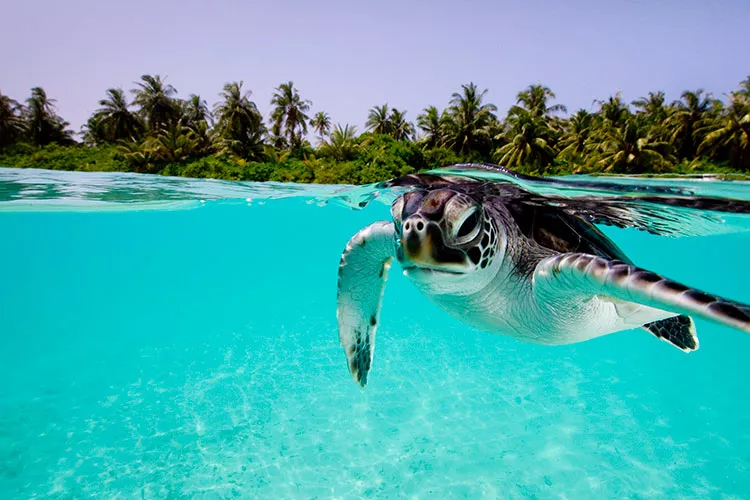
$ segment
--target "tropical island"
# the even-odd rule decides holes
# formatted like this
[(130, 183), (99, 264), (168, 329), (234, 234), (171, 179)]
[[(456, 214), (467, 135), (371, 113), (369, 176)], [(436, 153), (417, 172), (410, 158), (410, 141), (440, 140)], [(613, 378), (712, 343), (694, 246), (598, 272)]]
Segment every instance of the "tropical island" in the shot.
[(416, 126), (406, 118), (406, 112), (384, 104), (370, 108), (364, 134), (347, 124), (335, 124), (325, 111), (311, 112), (312, 102), (302, 98), (292, 81), (278, 85), (271, 99), (272, 113), (266, 122), (241, 81), (225, 84), (218, 101), (211, 109), (199, 94), (180, 99), (175, 88), (158, 75), (143, 75), (129, 94), (119, 88), (110, 88), (78, 135), (56, 111), (55, 102), (41, 87), (35, 87), (23, 104), (0, 93), (0, 166), (89, 171), (117, 171), (232, 180), (363, 184), (462, 162), (493, 162), (530, 174), (557, 175), (572, 173), (642, 174), (750, 173), (750, 75), (721, 101), (701, 89), (683, 92), (679, 100), (667, 104), (664, 92), (653, 92), (628, 104), (619, 93), (594, 103), (598, 108), (594, 113), (581, 109), (568, 116), (565, 106), (552, 103), (556, 95), (544, 85), (532, 85), (517, 94), (516, 103), (501, 120), (494, 105), (485, 101), (487, 91), (470, 82), (452, 95), (443, 111), (431, 105), (416, 116)]

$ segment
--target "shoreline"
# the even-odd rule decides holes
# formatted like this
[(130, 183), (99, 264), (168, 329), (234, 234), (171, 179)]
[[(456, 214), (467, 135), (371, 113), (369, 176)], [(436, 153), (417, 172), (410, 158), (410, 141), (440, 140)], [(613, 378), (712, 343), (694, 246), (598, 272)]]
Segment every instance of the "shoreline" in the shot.
[[(410, 173), (440, 169), (460, 162), (453, 158), (442, 158), (438, 155), (430, 156), (414, 146), (406, 154), (393, 154), (393, 158), (376, 158), (366, 163), (359, 161), (337, 161), (305, 154), (302, 158), (288, 156), (280, 161), (249, 162), (238, 158), (213, 155), (157, 166), (153, 168), (134, 169), (122, 156), (116, 146), (88, 146), (81, 144), (63, 146), (52, 144), (41, 148), (25, 145), (0, 152), (0, 168), (33, 168), (56, 171), (107, 172), (140, 173), (187, 178), (261, 182), (269, 181), (308, 184), (336, 184), (363, 185), (386, 180)], [(541, 172), (530, 167), (514, 167), (515, 172), (543, 176), (582, 175), (602, 177), (727, 180), (750, 181), (750, 173), (735, 170), (721, 164), (700, 159), (674, 164), (669, 171), (652, 171), (633, 173), (613, 173), (584, 168), (581, 164), (555, 164)], [(387, 137), (376, 137), (383, 143), (378, 146), (385, 151), (385, 157), (393, 149), (405, 146)]]

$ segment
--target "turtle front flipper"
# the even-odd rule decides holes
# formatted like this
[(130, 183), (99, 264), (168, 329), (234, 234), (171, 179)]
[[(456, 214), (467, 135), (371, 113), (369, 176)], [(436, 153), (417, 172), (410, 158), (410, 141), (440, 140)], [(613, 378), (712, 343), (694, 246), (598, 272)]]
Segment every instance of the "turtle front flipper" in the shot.
[[(543, 259), (536, 267), (533, 278), (536, 295), (544, 297), (605, 296), (659, 310), (681, 315), (696, 316), (745, 331), (750, 333), (750, 306), (708, 294), (623, 262), (581, 253), (566, 253)], [(683, 325), (680, 337), (694, 336), (694, 330), (687, 318), (680, 318), (672, 324), (662, 323), (656, 329), (657, 323), (646, 324), (650, 332), (687, 351), (697, 348), (697, 339), (682, 338), (675, 342), (671, 338), (675, 326)]]
[(367, 384), (367, 376), (371, 366), (382, 298), (389, 269), (395, 253), (395, 228), (392, 222), (377, 222), (359, 231), (350, 239), (341, 257), (338, 276), (337, 315), (339, 330), (339, 336), (347, 357), (350, 372), (355, 381), (363, 387)]

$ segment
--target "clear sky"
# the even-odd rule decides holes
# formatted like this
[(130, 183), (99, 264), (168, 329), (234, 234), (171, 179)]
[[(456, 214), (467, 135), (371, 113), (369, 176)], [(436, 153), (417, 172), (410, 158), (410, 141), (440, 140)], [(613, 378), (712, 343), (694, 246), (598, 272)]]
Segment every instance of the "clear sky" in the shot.
[(104, 0), (3, 0), (0, 39), (0, 91), (22, 102), (32, 86), (41, 86), (57, 101), (59, 113), (78, 131), (109, 87), (130, 88), (143, 73), (160, 74), (178, 89), (180, 98), (197, 92), (212, 105), (225, 82), (241, 79), (266, 117), (273, 88), (291, 79), (304, 97), (313, 101), (313, 111), (326, 110), (335, 122), (355, 124), (361, 132), (369, 107), (384, 103), (407, 110), (410, 121), (427, 105), (446, 106), (452, 92), (471, 80), (489, 91), (488, 96), (503, 116), (519, 90), (535, 82), (548, 85), (571, 111), (592, 108), (592, 99), (603, 99), (620, 90), (628, 102), (654, 90), (664, 90), (670, 102), (686, 89), (703, 88), (721, 97), (750, 73), (750, 0), (497, 0), (465, 1), (373, 0), (182, 1), (140, 0), (116, 2)]

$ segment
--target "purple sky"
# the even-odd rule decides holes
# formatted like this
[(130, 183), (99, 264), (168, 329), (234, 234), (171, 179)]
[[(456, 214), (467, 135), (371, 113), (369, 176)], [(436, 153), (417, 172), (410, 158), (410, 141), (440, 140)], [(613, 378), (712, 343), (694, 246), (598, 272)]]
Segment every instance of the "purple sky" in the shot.
[(0, 32), (0, 91), (22, 102), (32, 86), (42, 86), (58, 103), (58, 112), (78, 130), (110, 87), (130, 88), (143, 73), (160, 74), (178, 89), (181, 98), (197, 92), (212, 105), (224, 83), (241, 79), (266, 117), (272, 92), (280, 82), (293, 80), (303, 97), (313, 101), (313, 111), (326, 110), (335, 122), (355, 124), (361, 132), (370, 106), (386, 103), (408, 111), (407, 118), (413, 121), (426, 105), (446, 106), (451, 93), (470, 80), (489, 90), (488, 98), (504, 114), (521, 88), (540, 82), (550, 87), (570, 110), (592, 107), (592, 99), (603, 99), (620, 90), (628, 102), (654, 90), (664, 90), (670, 102), (686, 89), (704, 88), (718, 96), (733, 89), (750, 73), (750, 0), (650, 0), (406, 1), (230, 1), (226, 0), (166, 2), (157, 0), (120, 2), (101, 0), (5, 0), (1, 9), (3, 20)]

